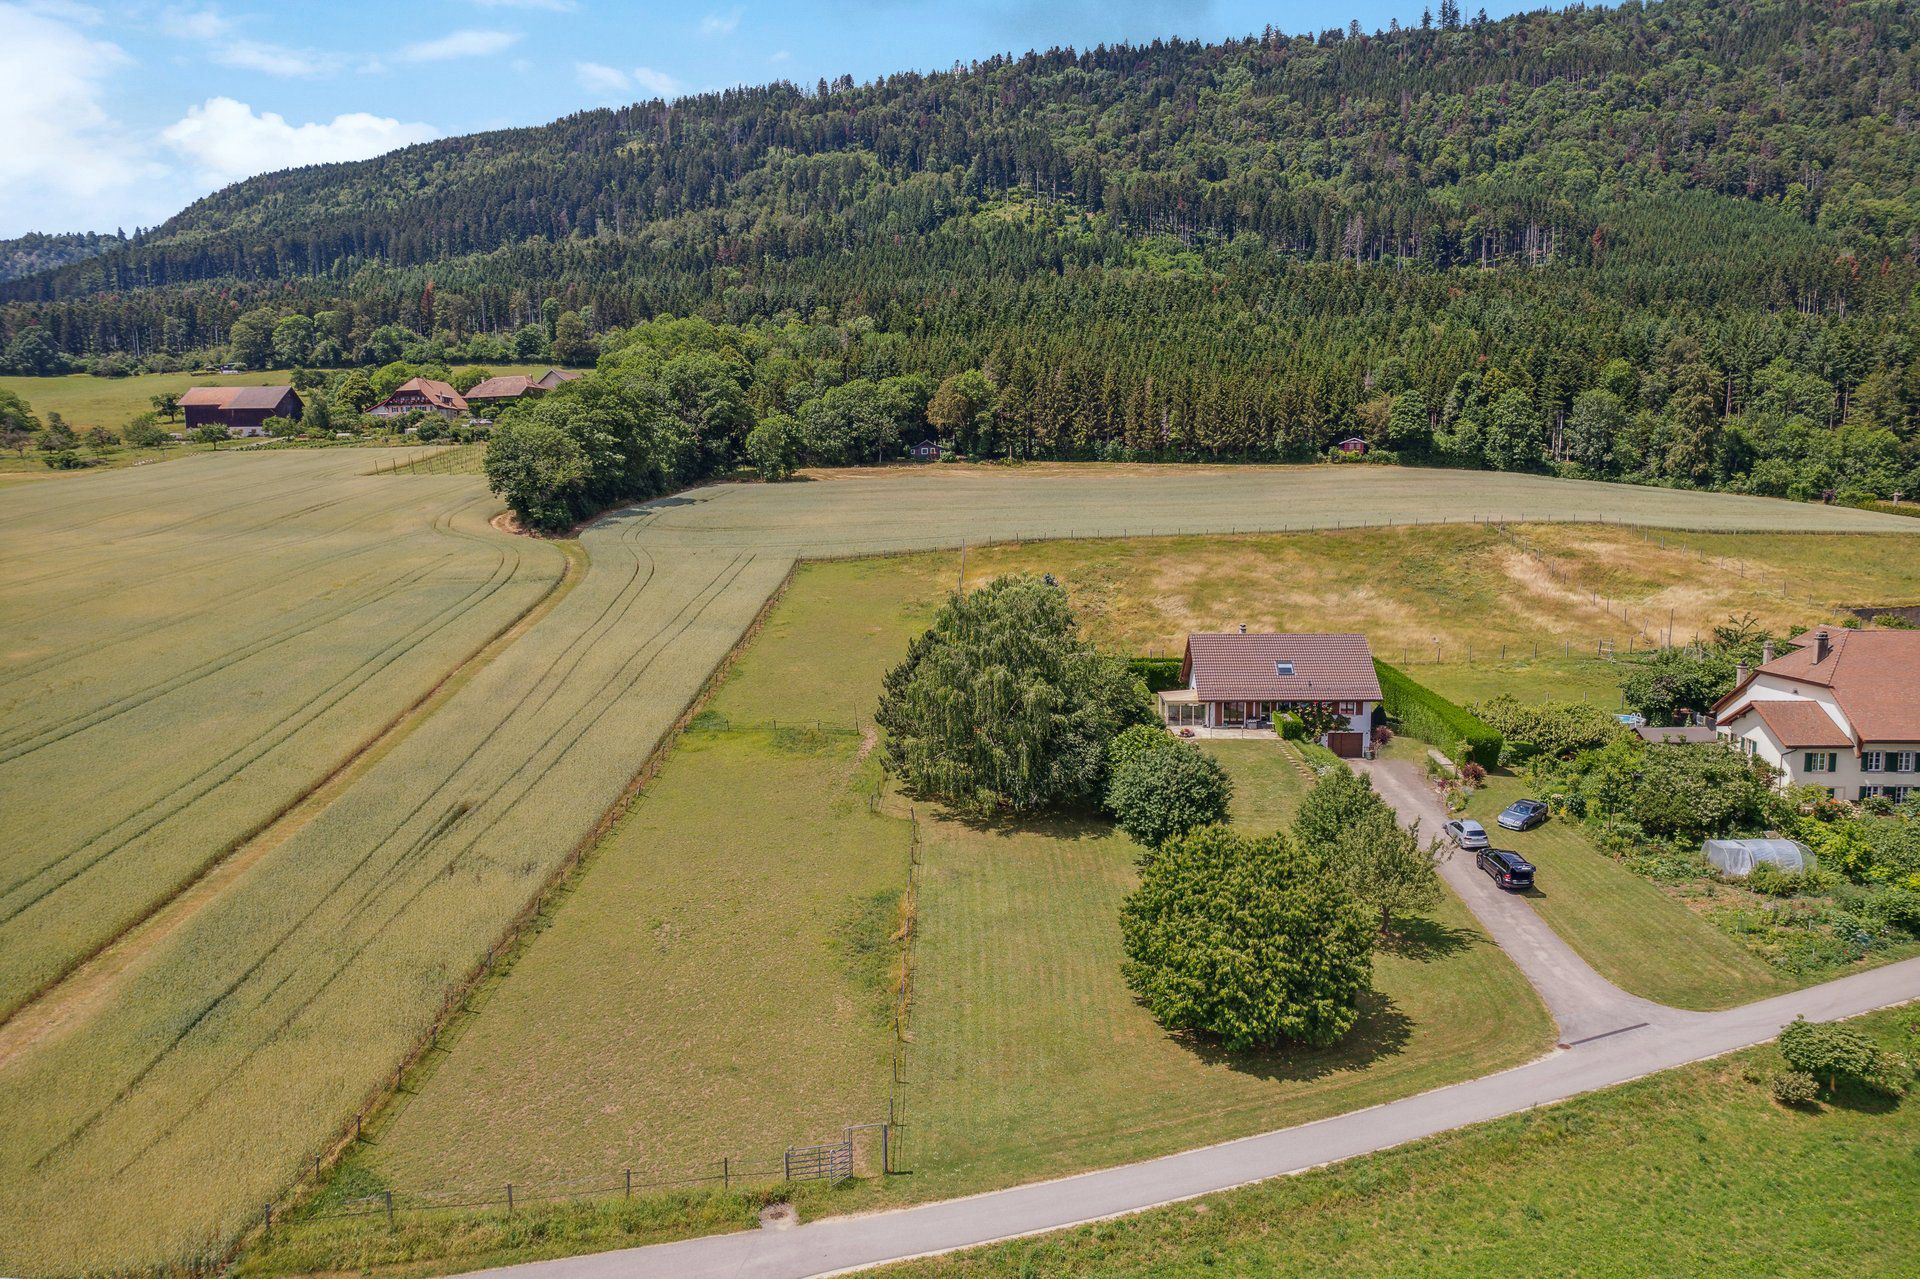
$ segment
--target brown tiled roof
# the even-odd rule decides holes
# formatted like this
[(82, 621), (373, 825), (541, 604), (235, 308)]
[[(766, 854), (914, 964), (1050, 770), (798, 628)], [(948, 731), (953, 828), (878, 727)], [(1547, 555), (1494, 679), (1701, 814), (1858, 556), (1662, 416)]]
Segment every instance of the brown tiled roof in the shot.
[[(1862, 742), (1920, 742), (1920, 630), (1855, 630), (1831, 628), (1826, 658), (1819, 660), (1816, 635), (1807, 633), (1797, 640), (1803, 646), (1764, 665), (1755, 672), (1795, 683), (1831, 689), (1836, 702)], [(1751, 677), (1720, 703), (1722, 707), (1736, 704), (1752, 681)]]
[(530, 389), (538, 385), (525, 375), (516, 375), (491, 376), (471, 388), (465, 393), (466, 400), (485, 399), (503, 399), (516, 398), (525, 394)]
[[(1276, 634), (1202, 633), (1188, 636), (1182, 676), (1195, 684), (1201, 700), (1381, 700), (1381, 689), (1364, 634)], [(1279, 675), (1277, 662), (1292, 662), (1293, 675)]]
[(534, 384), (546, 390), (551, 390), (568, 381), (574, 380), (582, 376), (581, 372), (550, 368), (539, 378), (534, 380)]
[(182, 406), (209, 407), (226, 410), (249, 409), (274, 409), (292, 392), (291, 386), (207, 386), (191, 388), (181, 395), (179, 402)]
[(1782, 746), (1790, 748), (1811, 747), (1844, 748), (1853, 746), (1852, 740), (1821, 704), (1809, 699), (1789, 698), (1765, 698), (1754, 701), (1749, 709), (1758, 715)]
[(408, 390), (420, 392), (433, 406), (464, 411), (467, 407), (465, 399), (447, 383), (431, 379), (416, 377), (405, 382), (395, 389), (393, 396)]

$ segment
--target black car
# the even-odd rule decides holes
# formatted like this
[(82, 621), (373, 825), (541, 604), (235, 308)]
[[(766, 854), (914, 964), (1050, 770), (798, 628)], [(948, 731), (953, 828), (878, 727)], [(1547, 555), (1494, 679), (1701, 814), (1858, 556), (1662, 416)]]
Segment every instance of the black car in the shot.
[(1535, 867), (1515, 852), (1496, 849), (1487, 849), (1476, 854), (1476, 865), (1504, 888), (1519, 890), (1533, 887)]
[(1501, 828), (1516, 831), (1525, 831), (1544, 823), (1550, 814), (1545, 802), (1533, 799), (1521, 799), (1510, 805), (1497, 816), (1496, 821)]

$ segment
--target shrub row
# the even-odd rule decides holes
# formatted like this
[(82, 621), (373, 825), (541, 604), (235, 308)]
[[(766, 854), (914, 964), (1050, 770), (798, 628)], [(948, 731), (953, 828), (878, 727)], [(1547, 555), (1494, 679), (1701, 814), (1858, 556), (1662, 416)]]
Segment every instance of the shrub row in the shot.
[(1383, 695), (1383, 707), (1400, 732), (1439, 747), (1460, 762), (1473, 762), (1490, 769), (1498, 766), (1503, 740), (1499, 732), (1462, 707), (1445, 698), (1386, 663), (1374, 661)]
[(1129, 660), (1127, 664), (1130, 671), (1144, 682), (1149, 692), (1155, 693), (1181, 688), (1180, 674), (1183, 660), (1179, 658), (1138, 657)]

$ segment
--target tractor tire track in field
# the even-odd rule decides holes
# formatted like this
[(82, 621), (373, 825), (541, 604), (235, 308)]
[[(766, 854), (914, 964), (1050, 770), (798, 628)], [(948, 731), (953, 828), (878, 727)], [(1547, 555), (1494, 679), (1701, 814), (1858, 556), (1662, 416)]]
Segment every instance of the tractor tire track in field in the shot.
[[(92, 643), (62, 647), (38, 659), (12, 666), (0, 679), (0, 688), (20, 683), (48, 669), (191, 622), (211, 612), (229, 610), (235, 604), (283, 587), (287, 582), (328, 565), (342, 565), (360, 557), (384, 553), (387, 547), (375, 542), (347, 552), (334, 551), (283, 565), (275, 565), (273, 575), (242, 590), (224, 591), (203, 601), (203, 606), (159, 618), (140, 626), (118, 629)], [(467, 498), (435, 513), (429, 529), (414, 530), (415, 534), (428, 531), (455, 533), (466, 538), (474, 536), (451, 528), (451, 520), (467, 508), (488, 502), (483, 498)], [(329, 531), (335, 536), (349, 532), (369, 522), (393, 515), (414, 502), (374, 510)], [(45, 612), (36, 620), (99, 602), (99, 597), (91, 597)], [(145, 587), (177, 574), (158, 574), (138, 584)], [(252, 556), (241, 554), (221, 563), (249, 560)], [(203, 572), (214, 566), (204, 565), (188, 571)]]
[[(432, 561), (357, 595), (340, 594), (376, 575), (378, 569), (363, 574), (313, 600), (326, 606), (323, 612), (253, 638), (237, 641), (222, 654), (145, 687), (132, 690), (113, 701), (63, 720), (30, 726), (29, 734), (0, 739), (0, 765), (60, 740), (206, 678), (239, 661), (260, 654), (377, 605), (457, 559), (459, 552), (450, 550)], [(439, 512), (429, 528), (434, 535), (486, 542), (477, 535), (459, 529), (452, 523), (461, 512), (485, 499), (476, 499)], [(381, 548), (373, 547), (358, 554), (370, 553)]]
[[(503, 550), (487, 580), (339, 676), (295, 715), (265, 728), (178, 785), (175, 790), (108, 826), (95, 831), (39, 868), (0, 886), (0, 927), (66, 883), (239, 775), (250, 761), (284, 743), (360, 687), (367, 675), (433, 635), (511, 580), (519, 561), (517, 555)], [(37, 879), (110, 839), (114, 841), (50, 886), (19, 905), (7, 900)]]
[(370, 736), (306, 794), (299, 796), (248, 837), (93, 954), (27, 1004), (0, 1021), (0, 1069), (14, 1057), (105, 1004), (113, 996), (114, 983), (128, 975), (155, 946), (194, 917), (247, 870), (297, 832), (369, 767), (372, 761), (425, 722), (451, 692), (492, 661), (554, 609), (583, 577), (579, 557), (569, 554), (564, 571), (551, 588)]
[[(199, 1027), (268, 966), (294, 952), (291, 943), (311, 926), (336, 935), (355, 922), (396, 875), (417, 865), (437, 840), (456, 828), (465, 817), (540, 763), (507, 806), (519, 803), (538, 781), (554, 741), (573, 729), (561, 755), (589, 728), (610, 713), (708, 603), (736, 579), (752, 556), (737, 555), (640, 644), (625, 662), (590, 692), (532, 748), (517, 752), (522, 762), (478, 802), (463, 801), (449, 806), (406, 846), (395, 852), (390, 842), (444, 797), (452, 795), (489, 742), (509, 737), (518, 720), (538, 714), (594, 646), (594, 642), (570, 645), (563, 655), (552, 660), (492, 733), (449, 770), (444, 779), (337, 877), (302, 917), (260, 948), (255, 960), (196, 1008), (111, 1100), (34, 1161), (39, 1168), (77, 1143), (130, 1097)], [(281, 1021), (220, 1076), (222, 1084), (244, 1069), (262, 1045), (270, 1044), (315, 1000), (428, 889), (454, 870), (484, 829), (470, 826), (476, 833), (457, 848), (323, 977)], [(653, 556), (638, 550), (635, 565), (616, 597), (603, 605), (589, 627), (602, 637), (642, 599), (654, 575)], [(346, 905), (344, 916), (322, 918), (320, 913), (385, 851), (392, 857), (373, 884)], [(297, 964), (260, 993), (245, 1011), (260, 1011), (299, 970)], [(130, 1167), (178, 1128), (176, 1123), (141, 1147), (123, 1167)], [(197, 1106), (182, 1112), (180, 1122), (187, 1120)], [(647, 562), (644, 577), (638, 571), (640, 558)]]
[[(743, 553), (640, 647), (621, 671), (607, 681), (541, 743), (511, 775), (479, 802), (463, 801), (448, 810), (352, 903), (345, 918), (332, 926), (337, 930), (358, 923), (363, 913), (381, 900), (402, 871), (414, 868), (438, 840), (462, 827), (474, 832), (376, 924), (363, 939), (321, 975), (314, 986), (199, 1096), (113, 1173), (123, 1176), (151, 1151), (172, 1137), (207, 1100), (246, 1070), (262, 1047), (278, 1040), (356, 964), (369, 947), (409, 913), (420, 898), (443, 878), (453, 875), (483, 835), (486, 826), (467, 820), (529, 771), (553, 743), (589, 709), (598, 706), (559, 753), (564, 753), (579, 736), (610, 712), (643, 677), (660, 654), (716, 596), (724, 592), (754, 558)], [(546, 760), (494, 817), (496, 821), (517, 806), (537, 784)], [(301, 974), (297, 970), (286, 973), (246, 1011), (262, 1011), (278, 991)], [(262, 962), (288, 948), (307, 920), (300, 923), (263, 955)], [(182, 1038), (216, 1010), (223, 997), (202, 1009), (182, 1034)], [(631, 668), (620, 690), (608, 695), (607, 688)], [(635, 667), (641, 652), (651, 649)]]
[[(22, 917), (144, 837), (243, 775), (256, 759), (278, 749), (354, 693), (372, 675), (412, 649), (430, 641), (482, 605), (518, 576), (525, 544), (450, 527), (452, 535), (482, 545), (495, 556), (495, 566), (486, 579), (346, 672), (304, 704), (298, 713), (268, 727), (177, 786), (175, 790), (23, 874), (18, 874), (0, 890), (0, 932), (14, 932), (28, 926)], [(33, 960), (27, 960), (30, 990), (0, 991), (0, 1014), (18, 1007), (20, 999), (31, 999), (72, 971), (84, 954), (58, 964), (56, 970), (33, 975)], [(259, 831), (258, 824), (194, 867), (136, 916), (144, 916)]]
[[(100, 586), (76, 586), (76, 598), (44, 609), (37, 613), (16, 615), (11, 621), (15, 625), (32, 625), (78, 608), (93, 607), (128, 591), (150, 589), (156, 584), (193, 574), (203, 574), (254, 558), (255, 552), (249, 548), (188, 563), (157, 573), (138, 575), (132, 581), (110, 583)], [(410, 495), (391, 505), (378, 508), (338, 526), (333, 532), (342, 533), (383, 517), (388, 517), (419, 507), (418, 497)], [(258, 527), (265, 527), (289, 521), (313, 511), (344, 504), (344, 498), (296, 511), (281, 512)], [(318, 557), (299, 567), (310, 567), (340, 557), (336, 553)], [(213, 602), (213, 607), (224, 607), (229, 597), (223, 595)], [(72, 572), (61, 572), (58, 577), (78, 576)], [(458, 505), (470, 505), (474, 499), (468, 499)], [(287, 572), (295, 571), (296, 566), (288, 565)], [(5, 583), (9, 588), (22, 583)]]
[(340, 591), (316, 599), (327, 606), (323, 611), (237, 645), (218, 656), (174, 673), (155, 683), (130, 690), (109, 702), (79, 711), (67, 718), (25, 724), (21, 732), (0, 738), (0, 766), (46, 747), (200, 682), (234, 664), (258, 656), (378, 604), (412, 586), (458, 557), (451, 551), (396, 578), (389, 578), (365, 590), (354, 590), (376, 574), (370, 571), (344, 584)]

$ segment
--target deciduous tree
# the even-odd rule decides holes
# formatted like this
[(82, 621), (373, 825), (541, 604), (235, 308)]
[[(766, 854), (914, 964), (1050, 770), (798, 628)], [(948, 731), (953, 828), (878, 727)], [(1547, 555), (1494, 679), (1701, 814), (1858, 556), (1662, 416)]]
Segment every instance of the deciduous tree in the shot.
[(1125, 979), (1156, 1019), (1170, 1029), (1201, 1033), (1235, 1052), (1292, 1042), (1325, 1047), (1352, 1029), (1371, 978), (1372, 934), (1364, 912), (1325, 863), (1282, 833), (1254, 839), (1221, 826), (1206, 826), (1165, 844), (1142, 868), (1140, 883), (1120, 907)]

